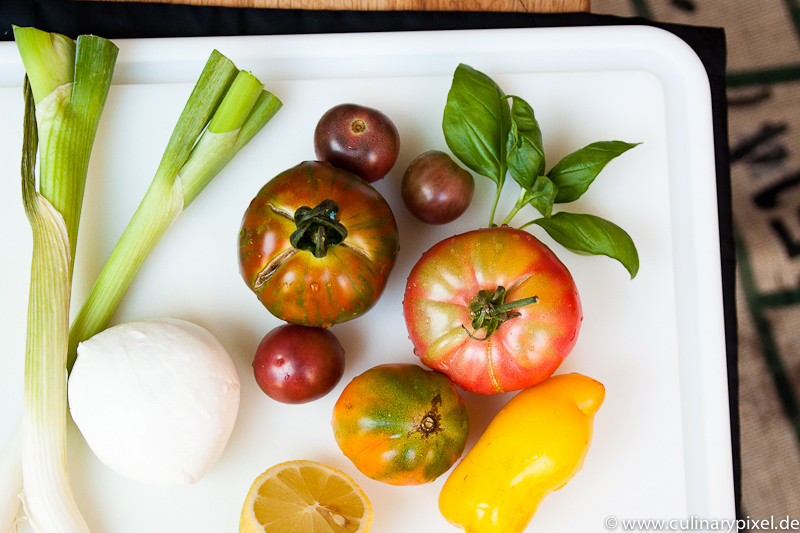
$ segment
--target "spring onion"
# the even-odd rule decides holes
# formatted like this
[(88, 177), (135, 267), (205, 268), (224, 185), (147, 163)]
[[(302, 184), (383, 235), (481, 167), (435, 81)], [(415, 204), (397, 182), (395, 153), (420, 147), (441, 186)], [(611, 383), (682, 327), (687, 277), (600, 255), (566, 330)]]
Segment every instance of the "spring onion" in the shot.
[(22, 490), (22, 467), (21, 463), (22, 443), (22, 422), (20, 418), (7, 443), (0, 454), (0, 532), (5, 533), (10, 531), (17, 518), (20, 501), (18, 497)]
[[(117, 54), (117, 47), (106, 40), (91, 36), (84, 36), (76, 43), (65, 36), (32, 28), (13, 27), (15, 38), (26, 71), (37, 118), (30, 121), (34, 130), (41, 156), (39, 188), (41, 194), (62, 217), (69, 240), (70, 258), (74, 257), (78, 228), (90, 153), (100, 116), (105, 102)], [(21, 457), (22, 441), (22, 421), (3, 450), (0, 483), (0, 532), (8, 531), (15, 520), (20, 501), (16, 498), (22, 491)], [(71, 272), (73, 263), (70, 259), (67, 272)]]
[(91, 149), (108, 92), (118, 50), (110, 41), (95, 36), (85, 35), (79, 37), (77, 44), (68, 37), (31, 28), (14, 27), (14, 36), (29, 79), (36, 109), (40, 155), (40, 192), (64, 218), (70, 242), (70, 255), (74, 258), (77, 241), (78, 228)]
[(23, 434), (24, 450), (22, 456), (23, 486), (22, 501), (28, 519), (35, 531), (68, 531), (83, 532), (89, 530), (74, 501), (69, 485), (66, 467), (66, 384), (64, 370), (68, 337), (68, 321), (70, 294), (70, 245), (64, 218), (45, 197), (35, 191), (32, 160), (35, 160), (36, 135), (32, 116), (26, 116), (23, 192), (25, 211), (33, 230), (33, 254), (28, 313), (23, 418)]
[(237, 70), (233, 63), (215, 50), (211, 55), (187, 103), (169, 142), (151, 185), (111, 254), (70, 330), (68, 368), (72, 368), (76, 355), (77, 345), (105, 328), (130, 284), (149, 253), (178, 216), (233, 157), (266, 123), (282, 105), (279, 99), (264, 89), (262, 84), (252, 74)]
[[(76, 44), (67, 37), (30, 28), (14, 27), (15, 38), (26, 70), (22, 178), (23, 204), (33, 232), (33, 252), (29, 298), (22, 428), (22, 466), (23, 488), (21, 497), (28, 521), (35, 531), (85, 532), (89, 530), (76, 505), (70, 488), (66, 465), (66, 447), (67, 385), (65, 369), (67, 358), (70, 300), (73, 260), (90, 153), (109, 88), (118, 48), (108, 41), (94, 36), (81, 36)], [(34, 173), (37, 146), (41, 155), (39, 167), (39, 192), (36, 188)]]

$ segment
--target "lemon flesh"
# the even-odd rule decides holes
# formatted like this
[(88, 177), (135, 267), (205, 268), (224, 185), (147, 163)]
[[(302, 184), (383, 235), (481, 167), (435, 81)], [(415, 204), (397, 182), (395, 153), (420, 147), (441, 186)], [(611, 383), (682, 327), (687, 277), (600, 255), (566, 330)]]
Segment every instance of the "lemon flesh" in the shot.
[(365, 533), (370, 530), (373, 514), (371, 505), (365, 494), (351, 478), (342, 472), (322, 464), (310, 461), (293, 461), (274, 466), (258, 477), (253, 484), (243, 507), (240, 523), (240, 533)]

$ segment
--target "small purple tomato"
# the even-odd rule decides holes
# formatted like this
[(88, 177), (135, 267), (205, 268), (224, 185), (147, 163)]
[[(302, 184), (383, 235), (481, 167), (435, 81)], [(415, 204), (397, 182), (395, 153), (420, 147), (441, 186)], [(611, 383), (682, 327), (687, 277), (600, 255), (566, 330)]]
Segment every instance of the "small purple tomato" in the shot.
[(452, 221), (462, 215), (469, 205), (473, 197), (475, 185), (472, 175), (453, 161), (449, 155), (441, 151), (431, 150), (416, 157), (405, 171), (401, 186), (401, 197), (408, 210), (419, 219), (429, 224), (444, 224)]
[(321, 118), (316, 127), (314, 134), (314, 145), (317, 158), (321, 161), (329, 162), (334, 166), (353, 173), (370, 183), (380, 180), (390, 171), (398, 158), (400, 141), (396, 125), (383, 113), (375, 109), (355, 104), (340, 104), (327, 111)]
[(270, 397), (284, 403), (305, 403), (323, 397), (335, 387), (343, 375), (345, 362), (344, 351), (340, 343), (333, 333), (324, 328), (287, 324), (278, 327), (266, 334), (257, 348), (253, 364), (255, 378), (262, 391)]

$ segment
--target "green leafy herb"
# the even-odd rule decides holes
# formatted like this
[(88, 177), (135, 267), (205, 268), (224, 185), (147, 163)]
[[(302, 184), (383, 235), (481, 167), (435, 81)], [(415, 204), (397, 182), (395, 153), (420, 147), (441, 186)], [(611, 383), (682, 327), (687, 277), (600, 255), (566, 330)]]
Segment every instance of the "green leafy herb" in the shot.
[(595, 142), (566, 156), (546, 173), (546, 162), (541, 129), (530, 104), (519, 96), (506, 96), (503, 91), (489, 76), (461, 63), (456, 69), (444, 112), (443, 129), (448, 146), (455, 156), (470, 169), (493, 180), (497, 186), (488, 224), (493, 227), (496, 209), (507, 171), (520, 186), (519, 198), (501, 224), (509, 224), (519, 211), (530, 204), (543, 216), (522, 226), (537, 224), (546, 230), (551, 237), (571, 251), (582, 254), (606, 255), (621, 262), (634, 278), (639, 268), (638, 253), (630, 236), (618, 226), (604, 219), (591, 215), (561, 212), (553, 214), (554, 203), (570, 203), (581, 197), (609, 162), (637, 145), (620, 141)]
[(510, 96), (511, 103), (511, 116), (512, 124), (507, 144), (507, 156), (509, 172), (515, 180), (524, 188), (531, 188), (537, 177), (544, 174), (545, 166), (545, 156), (543, 147), (542, 134), (538, 123), (535, 118), (533, 108), (523, 99), (516, 96)]
[(637, 145), (620, 141), (602, 141), (593, 143), (566, 156), (553, 167), (547, 175), (558, 186), (558, 194), (555, 201), (560, 204), (574, 201), (584, 194), (602, 169), (613, 159)]
[[(522, 197), (524, 201), (522, 205), (530, 204), (538, 210), (544, 217), (549, 218), (551, 215), (558, 189), (552, 181), (547, 177), (541, 175), (536, 177), (531, 188), (524, 189)], [(512, 217), (516, 213), (512, 211)]]
[(493, 219), (494, 213), (507, 171), (506, 149), (511, 123), (509, 107), (502, 90), (490, 77), (462, 63), (456, 69), (444, 112), (443, 125), (444, 136), (450, 150), (470, 169), (493, 180), (497, 186), (497, 192), (490, 219)]
[(545, 170), (545, 157), (541, 130), (535, 117), (533, 108), (522, 98), (515, 96), (510, 96), (512, 125), (507, 142), (507, 157), (509, 172), (515, 180), (521, 187), (521, 192), (516, 204), (503, 223), (508, 223), (522, 207), (529, 204), (534, 206), (541, 214), (548, 218), (551, 214), (557, 192), (557, 188), (550, 179), (543, 175)]
[(637, 250), (631, 238), (622, 228), (607, 220), (593, 215), (559, 212), (549, 218), (542, 218), (532, 221), (546, 230), (549, 235), (557, 242), (566, 248), (576, 253), (587, 255), (605, 255), (619, 261), (628, 271), (633, 279), (639, 270), (639, 259)]

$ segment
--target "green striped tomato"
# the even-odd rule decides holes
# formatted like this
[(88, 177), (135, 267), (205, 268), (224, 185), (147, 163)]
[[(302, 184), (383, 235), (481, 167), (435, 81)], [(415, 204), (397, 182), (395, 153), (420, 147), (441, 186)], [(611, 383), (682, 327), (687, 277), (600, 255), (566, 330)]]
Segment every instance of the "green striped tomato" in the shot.
[(444, 473), (456, 462), (463, 452), (469, 432), (469, 419), (466, 405), (453, 384), (445, 375), (410, 364), (388, 364), (377, 366), (354, 378), (343, 391), (333, 410), (332, 425), (337, 443), (343, 452), (363, 474), (373, 479), (394, 485), (416, 485), (430, 482)]
[(325, 163), (307, 161), (285, 171), (268, 182), (251, 202), (244, 216), (239, 237), (239, 259), (240, 271), (247, 284), (267, 309), (278, 318), (298, 325), (324, 327), (358, 317), (370, 309), (380, 297), (395, 261), (399, 246), (397, 226), (390, 207), (379, 193), (359, 177)]

